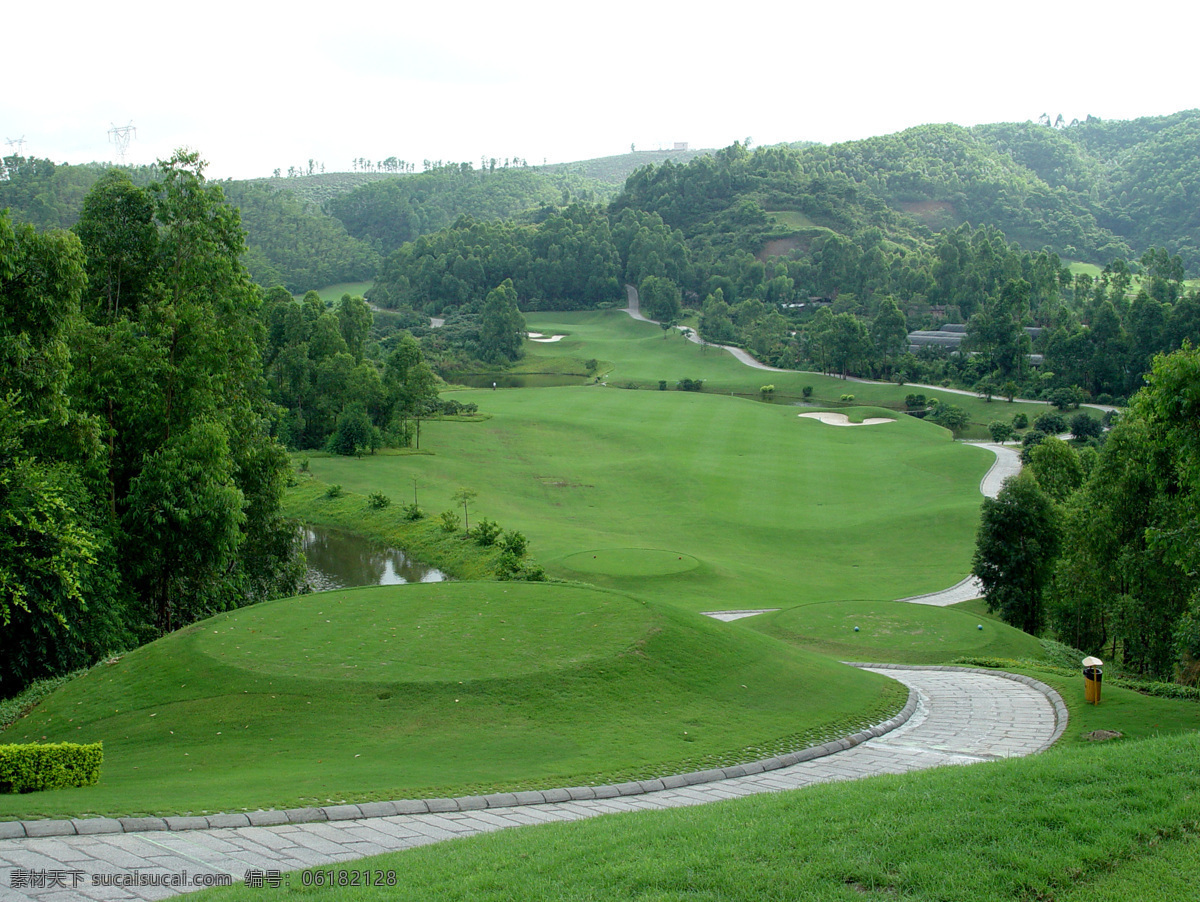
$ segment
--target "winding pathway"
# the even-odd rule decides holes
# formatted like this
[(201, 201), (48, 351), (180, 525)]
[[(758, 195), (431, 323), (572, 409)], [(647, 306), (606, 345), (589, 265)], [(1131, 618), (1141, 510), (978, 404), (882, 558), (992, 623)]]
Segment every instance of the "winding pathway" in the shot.
[[(209, 820), (228, 824), (201, 829), (160, 829), (169, 823), (128, 824), (134, 832), (116, 832), (126, 825), (105, 819), (31, 822), (21, 826), (28, 836), (0, 840), (0, 899), (87, 902), (166, 898), (224, 880), (243, 880), (248, 876), (299, 886), (298, 869), (343, 862), (349, 870), (362, 857), (515, 826), (578, 820), (603, 814), (681, 807), (828, 782), (1032, 754), (1048, 748), (1064, 731), (1068, 716), (1060, 698), (1048, 687), (1027, 678), (961, 668), (925, 668), (870, 664), (857, 665), (905, 683), (910, 691), (906, 708), (891, 720), (853, 737), (773, 761), (640, 783), (418, 802), (394, 802), (221, 816)], [(97, 883), (176, 875), (186, 872), (183, 886), (105, 886)], [(203, 819), (170, 819), (178, 826)]]

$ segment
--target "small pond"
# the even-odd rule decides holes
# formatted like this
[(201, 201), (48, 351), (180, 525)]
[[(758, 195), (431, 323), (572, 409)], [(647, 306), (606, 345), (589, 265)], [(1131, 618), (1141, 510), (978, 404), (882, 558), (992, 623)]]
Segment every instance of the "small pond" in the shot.
[(442, 571), (414, 561), (402, 551), (382, 546), (360, 536), (320, 526), (305, 524), (299, 529), (308, 566), (307, 580), (314, 591), (363, 586), (390, 585), (418, 582), (438, 582), (448, 578)]

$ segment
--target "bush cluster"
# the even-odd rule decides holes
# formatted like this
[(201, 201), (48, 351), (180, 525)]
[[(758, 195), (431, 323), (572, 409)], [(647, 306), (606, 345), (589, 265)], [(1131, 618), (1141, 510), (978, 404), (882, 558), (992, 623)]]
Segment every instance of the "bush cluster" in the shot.
[(83, 745), (72, 743), (51, 743), (45, 744), (0, 745), (0, 793), (24, 793), (51, 789), (88, 786), (98, 781), (103, 760), (102, 743)]

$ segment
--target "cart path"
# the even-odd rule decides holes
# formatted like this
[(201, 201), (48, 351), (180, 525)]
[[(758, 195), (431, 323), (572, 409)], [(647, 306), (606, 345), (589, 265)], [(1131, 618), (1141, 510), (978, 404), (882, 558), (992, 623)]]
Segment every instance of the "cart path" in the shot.
[[(964, 668), (925, 668), (870, 664), (861, 666), (909, 685), (910, 697), (901, 726), (849, 748), (779, 769), (685, 786), (681, 779), (660, 781), (681, 785), (632, 795), (618, 794), (619, 787), (595, 787), (594, 798), (535, 804), (513, 804), (484, 808), (473, 800), (442, 800), (427, 813), (233, 828), (33, 837), (0, 840), (0, 900), (42, 900), (48, 902), (160, 899), (197, 889), (227, 875), (240, 882), (251, 868), (297, 887), (301, 878), (292, 872), (319, 865), (345, 863), (349, 870), (362, 857), (515, 826), (576, 820), (610, 813), (673, 808), (888, 773), (897, 774), (950, 764), (969, 764), (1040, 752), (1056, 740), (1066, 726), (1066, 710), (1057, 693), (1037, 681)], [(145, 886), (130, 888), (93, 885), (96, 875), (132, 876), (135, 870), (143, 876), (185, 874), (206, 883), (181, 887)], [(52, 886), (12, 886), (15, 882), (66, 883)]]

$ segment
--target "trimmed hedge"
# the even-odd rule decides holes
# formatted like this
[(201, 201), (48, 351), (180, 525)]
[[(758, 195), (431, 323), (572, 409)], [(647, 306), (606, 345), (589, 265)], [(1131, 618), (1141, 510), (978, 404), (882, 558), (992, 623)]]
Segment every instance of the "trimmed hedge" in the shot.
[(0, 745), (0, 793), (23, 793), (51, 789), (93, 785), (98, 781), (103, 760), (102, 742), (86, 745), (64, 743)]

